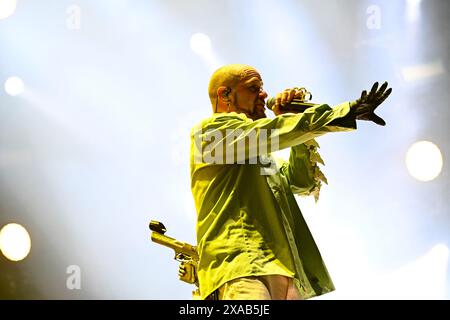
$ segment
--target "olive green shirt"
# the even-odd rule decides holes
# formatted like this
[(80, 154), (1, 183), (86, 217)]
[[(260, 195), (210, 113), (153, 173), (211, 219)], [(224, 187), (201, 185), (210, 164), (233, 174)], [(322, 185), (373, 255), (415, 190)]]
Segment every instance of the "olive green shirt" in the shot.
[[(199, 255), (198, 275), (201, 298), (205, 298), (228, 281), (241, 277), (269, 275), (274, 274), (292, 277), (297, 288), (305, 299), (333, 291), (334, 286), (313, 238), (297, 204), (294, 194), (306, 195), (314, 194), (317, 199), (321, 181), (327, 182), (316, 164), (321, 161), (314, 138), (329, 132), (356, 130), (356, 121), (349, 115), (350, 107), (348, 102), (332, 108), (325, 104), (308, 109), (304, 113), (279, 115), (273, 119), (265, 118), (253, 121), (241, 113), (217, 113), (195, 125), (191, 132), (191, 153), (190, 158), (191, 188), (197, 210), (197, 243)], [(232, 149), (245, 152), (245, 163), (239, 162), (235, 155), (232, 162), (225, 162), (226, 152)], [(252, 133), (264, 138), (264, 130), (269, 133), (263, 143), (256, 148), (250, 143), (242, 144)], [(269, 153), (291, 147), (289, 162), (273, 158)], [(215, 160), (220, 159), (219, 149), (224, 150), (223, 161), (211, 161), (211, 155)], [(250, 161), (251, 150), (256, 153), (258, 161)]]

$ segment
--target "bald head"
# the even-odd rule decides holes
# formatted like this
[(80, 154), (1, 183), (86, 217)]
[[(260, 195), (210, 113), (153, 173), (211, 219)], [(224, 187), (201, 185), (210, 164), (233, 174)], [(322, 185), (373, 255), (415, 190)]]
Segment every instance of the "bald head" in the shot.
[(260, 78), (258, 71), (254, 68), (250, 66), (241, 64), (230, 64), (222, 67), (215, 71), (211, 77), (209, 84), (208, 91), (211, 102), (214, 106), (217, 98), (217, 91), (219, 87), (223, 86), (233, 88), (240, 82), (247, 78), (252, 76), (256, 76)]

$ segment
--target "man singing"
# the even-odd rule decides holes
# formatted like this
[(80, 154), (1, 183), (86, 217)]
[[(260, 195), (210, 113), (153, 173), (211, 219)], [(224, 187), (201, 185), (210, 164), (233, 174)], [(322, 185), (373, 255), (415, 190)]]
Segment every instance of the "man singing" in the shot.
[[(335, 290), (319, 251), (297, 204), (294, 194), (318, 196), (322, 181), (326, 181), (317, 164), (322, 161), (317, 152), (318, 145), (314, 139), (328, 132), (351, 131), (356, 129), (356, 120), (367, 120), (384, 126), (384, 121), (373, 112), (392, 93), (385, 83), (379, 88), (376, 82), (368, 94), (364, 91), (359, 99), (332, 107), (325, 104), (316, 105), (302, 112), (286, 112), (286, 106), (295, 98), (299, 98), (302, 93), (297, 88), (285, 90), (277, 95), (272, 110), (276, 116), (272, 119), (266, 117), (265, 99), (269, 95), (264, 91), (262, 78), (255, 68), (245, 65), (232, 64), (221, 67), (212, 75), (208, 88), (213, 114), (194, 127), (191, 132), (191, 187), (197, 211), (198, 281), (202, 299), (279, 300), (307, 299)], [(269, 153), (290, 147), (289, 161), (274, 159)]]

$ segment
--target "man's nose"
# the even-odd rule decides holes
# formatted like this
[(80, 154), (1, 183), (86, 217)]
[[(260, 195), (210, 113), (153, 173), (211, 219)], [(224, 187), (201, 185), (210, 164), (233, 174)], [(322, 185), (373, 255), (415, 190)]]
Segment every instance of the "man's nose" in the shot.
[(259, 97), (262, 99), (264, 99), (268, 97), (268, 95), (266, 91), (263, 90), (259, 93)]

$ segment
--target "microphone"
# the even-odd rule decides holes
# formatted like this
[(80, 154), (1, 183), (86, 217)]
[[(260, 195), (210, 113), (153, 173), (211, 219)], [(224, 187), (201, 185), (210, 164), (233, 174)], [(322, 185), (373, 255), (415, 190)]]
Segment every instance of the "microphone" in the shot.
[[(280, 106), (281, 111), (285, 111), (297, 113), (303, 113), (306, 109), (320, 105), (318, 104), (317, 104), (306, 102), (301, 98), (294, 98), (290, 103), (285, 105), (286, 106)], [(274, 97), (270, 97), (272, 98), (269, 98), (266, 104), (267, 108), (268, 108), (272, 110), (272, 108), (275, 104), (276, 99)]]

